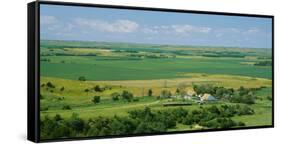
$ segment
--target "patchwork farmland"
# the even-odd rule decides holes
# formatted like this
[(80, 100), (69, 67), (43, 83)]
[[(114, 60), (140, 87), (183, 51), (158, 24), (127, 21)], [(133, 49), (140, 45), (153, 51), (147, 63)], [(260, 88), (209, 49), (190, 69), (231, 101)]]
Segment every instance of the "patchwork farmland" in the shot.
[(75, 137), (153, 133), (158, 132), (180, 131), (204, 129), (217, 129), (272, 125), (272, 57), (271, 49), (212, 47), (165, 45), (122, 43), (96, 42), (42, 40), (40, 48), (40, 116), (42, 125), (41, 130), (41, 138), (46, 139), (68, 137)]

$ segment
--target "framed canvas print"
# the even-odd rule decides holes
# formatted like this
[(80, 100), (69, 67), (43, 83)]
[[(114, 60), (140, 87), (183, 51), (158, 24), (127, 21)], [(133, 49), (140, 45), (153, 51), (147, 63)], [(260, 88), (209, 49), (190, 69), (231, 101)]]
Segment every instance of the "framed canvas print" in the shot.
[(274, 17), (269, 15), (246, 14), (150, 8), (59, 2), (37, 1), (28, 4), (28, 139), (35, 142), (87, 139), (167, 134), (261, 128), (274, 127), (274, 73)]

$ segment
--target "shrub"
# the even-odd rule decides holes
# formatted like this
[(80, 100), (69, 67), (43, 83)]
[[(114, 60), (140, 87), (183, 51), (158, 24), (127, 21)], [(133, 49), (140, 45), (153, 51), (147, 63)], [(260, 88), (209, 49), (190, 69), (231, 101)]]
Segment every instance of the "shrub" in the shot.
[(60, 91), (64, 91), (65, 88), (63, 87), (61, 87)]
[(69, 105), (65, 105), (61, 108), (64, 110), (71, 110), (71, 107)]
[(58, 114), (56, 114), (54, 118), (55, 121), (61, 121), (62, 119), (62, 117)]
[(95, 91), (98, 92), (102, 92), (102, 90), (99, 85), (96, 85), (94, 88)]
[(128, 101), (129, 103), (133, 98), (133, 94), (125, 90), (124, 90), (121, 95), (123, 99)]
[(85, 89), (84, 92), (89, 92), (90, 90), (89, 89)]
[(139, 99), (137, 98), (133, 98), (134, 103), (135, 102), (139, 101)]
[(46, 85), (48, 88), (55, 88), (55, 85), (50, 82), (47, 82)]
[(240, 90), (240, 92), (236, 92), (230, 99), (231, 102), (238, 103), (253, 104), (255, 104), (255, 96), (251, 93), (245, 92), (243, 89), (242, 93)]
[(100, 102), (100, 96), (95, 96), (92, 98), (92, 102), (96, 104)]
[(86, 81), (86, 78), (83, 76), (81, 76), (77, 79), (80, 81)]
[(272, 96), (267, 96), (267, 99), (271, 101), (272, 101)]
[(111, 97), (113, 101), (115, 101), (119, 100), (120, 94), (116, 92), (115, 92), (111, 94)]
[(84, 129), (86, 123), (80, 118), (79, 118), (77, 114), (73, 113), (71, 117), (67, 122), (69, 127), (73, 130), (78, 132), (82, 132)]

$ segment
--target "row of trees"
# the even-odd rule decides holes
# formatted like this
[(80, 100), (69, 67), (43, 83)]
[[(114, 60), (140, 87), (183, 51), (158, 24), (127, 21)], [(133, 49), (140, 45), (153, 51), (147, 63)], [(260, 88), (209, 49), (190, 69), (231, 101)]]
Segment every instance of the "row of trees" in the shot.
[[(132, 93), (125, 90), (121, 93), (115, 92), (111, 94), (111, 97), (113, 101), (117, 101), (121, 99), (122, 99), (129, 102), (134, 101), (136, 101), (136, 97), (135, 99)], [(101, 96), (95, 95), (97, 96), (93, 96), (91, 101), (95, 104), (99, 103), (101, 100)]]
[(272, 61), (259, 61), (261, 62), (257, 62), (253, 65), (258, 66), (272, 66)]
[(121, 99), (125, 100), (129, 102), (133, 101), (134, 100), (134, 96), (133, 93), (129, 92), (125, 90), (123, 90), (122, 93), (115, 92), (111, 94), (111, 97), (113, 101), (117, 101)]
[(97, 92), (104, 92), (104, 91), (109, 89), (110, 90), (113, 88), (110, 86), (105, 86), (103, 87), (99, 85), (95, 85), (95, 86), (91, 88), (87, 88), (83, 91), (86, 92), (94, 92), (92, 91)]
[(42, 139), (48, 139), (68, 137), (95, 136), (115, 135), (138, 134), (149, 133), (162, 132), (166, 132), (167, 130), (175, 127), (177, 123), (188, 125), (198, 125), (202, 126), (206, 128), (229, 128), (237, 126), (245, 126), (245, 124), (241, 122), (232, 121), (231, 117), (238, 115), (250, 115), (255, 113), (251, 108), (247, 106), (233, 105), (222, 105), (220, 106), (203, 107), (191, 111), (181, 108), (172, 109), (168, 110), (163, 110), (153, 111), (147, 107), (141, 110), (133, 110), (128, 112), (128, 117), (123, 117), (115, 116), (110, 118), (108, 117), (98, 117), (87, 120), (80, 119), (77, 114), (73, 114), (69, 119), (63, 119), (59, 114), (51, 118), (47, 116), (41, 120), (41, 127), (40, 125)]

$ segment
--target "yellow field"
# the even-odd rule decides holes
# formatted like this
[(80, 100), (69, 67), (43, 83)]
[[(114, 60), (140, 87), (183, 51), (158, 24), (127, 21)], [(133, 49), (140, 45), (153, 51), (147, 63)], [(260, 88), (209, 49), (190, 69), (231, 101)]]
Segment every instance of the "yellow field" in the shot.
[[(59, 86), (64, 86), (69, 96), (78, 96), (76, 95), (85, 96), (89, 94), (82, 91), (86, 89), (92, 88), (97, 85), (103, 87), (108, 86), (106, 87), (111, 87), (111, 90), (107, 90), (101, 93), (102, 96), (108, 96), (114, 92), (120, 92), (123, 90), (127, 90), (131, 92), (136, 96), (143, 96), (147, 95), (147, 90), (152, 89), (154, 96), (159, 96), (161, 91), (165, 89), (170, 90), (173, 94), (179, 85), (185, 85), (187, 92), (192, 92), (192, 84), (212, 84), (216, 86), (222, 86), (236, 89), (242, 86), (249, 88), (257, 88), (263, 86), (271, 87), (272, 81), (268, 79), (247, 77), (245, 76), (226, 75), (208, 74), (187, 74), (180, 74), (187, 77), (182, 78), (168, 79), (146, 80), (133, 80), (111, 81), (87, 81), (83, 82), (74, 80), (69, 80), (57, 78), (45, 77), (41, 77), (41, 83), (46, 83), (49, 81)], [(59, 92), (55, 94), (59, 94)]]

